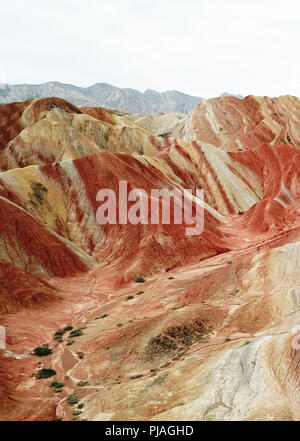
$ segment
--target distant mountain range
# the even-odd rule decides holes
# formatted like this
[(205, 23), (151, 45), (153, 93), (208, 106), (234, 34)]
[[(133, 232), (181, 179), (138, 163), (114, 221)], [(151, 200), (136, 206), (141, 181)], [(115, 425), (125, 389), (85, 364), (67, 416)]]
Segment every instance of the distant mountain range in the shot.
[(144, 92), (128, 88), (120, 88), (104, 83), (97, 83), (92, 86), (84, 88), (58, 82), (50, 82), (37, 85), (22, 84), (18, 85), (10, 85), (0, 88), (0, 103), (6, 103), (18, 101), (24, 101), (31, 98), (37, 98), (54, 96), (62, 98), (78, 106), (100, 106), (109, 108), (122, 110), (131, 113), (169, 113), (171, 112), (188, 113), (203, 100), (203, 98), (189, 95), (173, 90), (160, 93), (154, 90), (149, 89)]
[(192, 96), (176, 91), (168, 91), (160, 93), (154, 90), (149, 89), (142, 93), (138, 90), (126, 88), (122, 89), (105, 83), (99, 83), (86, 88), (76, 86), (57, 82), (50, 82), (38, 85), (19, 84), (21, 85), (8, 85), (4, 88), (0, 88), (0, 103), (7, 103), (17, 101), (24, 101), (31, 98), (37, 98), (53, 96), (59, 97), (67, 100), (78, 106), (101, 106), (109, 108), (118, 109), (131, 113), (141, 113), (174, 112), (187, 113), (203, 100), (201, 97)]

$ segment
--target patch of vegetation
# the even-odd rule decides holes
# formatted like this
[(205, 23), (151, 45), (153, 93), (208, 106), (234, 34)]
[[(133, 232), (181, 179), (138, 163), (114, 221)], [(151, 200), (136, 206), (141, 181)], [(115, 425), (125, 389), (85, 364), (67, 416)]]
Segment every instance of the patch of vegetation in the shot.
[(52, 381), (50, 384), (50, 387), (53, 387), (57, 389), (62, 389), (60, 388), (64, 387), (64, 383), (60, 382), (55, 380), (56, 381)]
[(70, 334), (70, 337), (78, 337), (83, 335), (83, 332), (81, 328), (77, 328), (77, 329), (72, 330)]
[(32, 182), (30, 185), (31, 190), (30, 197), (30, 203), (35, 206), (39, 206), (44, 204), (46, 201), (46, 197), (48, 190), (42, 183), (35, 181), (37, 182)]
[(83, 409), (84, 407), (84, 403), (79, 403), (81, 404), (78, 404), (77, 408), (78, 406), (78, 409)]
[(44, 379), (49, 378), (56, 375), (56, 371), (51, 369), (40, 369), (36, 375), (36, 378), (40, 379)]
[(127, 295), (126, 301), (128, 301), (134, 299), (134, 296), (130, 295), (128, 297)]
[(79, 400), (76, 394), (74, 393), (70, 395), (69, 395), (67, 399), (68, 404), (71, 406), (72, 406), (78, 403), (79, 401)]
[(123, 325), (122, 323), (119, 323), (115, 326), (120, 327), (124, 326)]
[(54, 337), (55, 340), (60, 343), (61, 342), (63, 342), (63, 340), (62, 336), (58, 336)]
[(49, 348), (49, 344), (45, 344), (41, 346), (34, 349), (33, 354), (34, 352), (34, 355), (41, 357), (50, 355), (52, 352), (53, 351)]
[(77, 410), (73, 412), (74, 417), (75, 416), (78, 416), (82, 414), (83, 413), (79, 410)]
[(84, 353), (82, 352), (77, 352), (78, 357), (79, 359), (83, 359), (84, 357)]
[(73, 327), (71, 325), (67, 325), (63, 330), (65, 332), (67, 332), (73, 330)]
[(67, 342), (67, 346), (69, 346), (73, 344), (74, 342), (74, 340), (70, 340)]
[(227, 264), (232, 264), (234, 262), (230, 261), (227, 261)]
[(102, 319), (108, 317), (108, 314), (104, 313), (106, 314), (102, 314), (100, 317), (100, 319)]
[(145, 292), (143, 291), (139, 291), (135, 294), (137, 295), (141, 295)]
[(133, 374), (135, 375), (131, 375), (130, 378), (133, 379), (137, 379), (142, 377), (144, 375), (142, 374)]
[(140, 276), (138, 276), (135, 280), (136, 283), (144, 283), (145, 281), (144, 277)]

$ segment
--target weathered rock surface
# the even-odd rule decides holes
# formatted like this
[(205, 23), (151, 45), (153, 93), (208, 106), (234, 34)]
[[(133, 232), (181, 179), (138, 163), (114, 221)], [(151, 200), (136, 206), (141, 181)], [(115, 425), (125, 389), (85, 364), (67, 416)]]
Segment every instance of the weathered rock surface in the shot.
[[(187, 140), (157, 136), (151, 133), (157, 121), (145, 128), (139, 127), (140, 119), (101, 108), (78, 108), (60, 99), (31, 100), (25, 103), (0, 106), (1, 143), (0, 148), (0, 322), (7, 330), (7, 347), (0, 352), (0, 419), (27, 420), (72, 419), (77, 407), (68, 405), (67, 398), (74, 391), (83, 406), (78, 419), (105, 420), (300, 420), (300, 406), (298, 362), (300, 355), (300, 216), (298, 100), (292, 97), (274, 99), (251, 97), (241, 100), (230, 96), (202, 103), (188, 118), (190, 123), (184, 129)], [(98, 225), (96, 193), (102, 188), (111, 188), (118, 194), (119, 180), (127, 180), (129, 189), (143, 188), (149, 196), (152, 188), (205, 189), (205, 225), (200, 236), (185, 236), (186, 225)], [(70, 324), (83, 330), (75, 338), (66, 330), (59, 340), (53, 340), (53, 332)], [(42, 359), (32, 355), (32, 349), (47, 342), (54, 351)], [(33, 374), (43, 367), (55, 369), (57, 376), (39, 381)], [(61, 392), (55, 393), (49, 385), (53, 378), (65, 382)], [(224, 135), (217, 137), (212, 127), (212, 120)], [(145, 283), (135, 283), (136, 276), (144, 276)], [(193, 205), (201, 203), (194, 197)]]

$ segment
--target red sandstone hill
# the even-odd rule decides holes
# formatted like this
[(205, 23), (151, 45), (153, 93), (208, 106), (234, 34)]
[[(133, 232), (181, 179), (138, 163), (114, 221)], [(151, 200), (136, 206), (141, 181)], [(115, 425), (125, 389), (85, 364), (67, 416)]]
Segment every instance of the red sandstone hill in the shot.
[[(75, 418), (93, 420), (189, 420), (211, 420), (300, 419), (300, 406), (297, 344), (299, 324), (299, 188), (300, 158), (298, 120), (300, 101), (294, 97), (266, 98), (248, 97), (243, 100), (226, 97), (202, 102), (176, 129), (182, 139), (156, 136), (120, 113), (101, 108), (78, 108), (59, 98), (48, 98), (0, 106), (0, 323), (7, 328), (7, 347), (0, 351), (0, 419), (36, 420), (73, 419), (76, 408), (68, 405), (67, 396), (75, 392), (82, 405)], [(151, 199), (151, 188), (205, 189), (205, 229), (200, 236), (186, 236), (185, 225), (99, 225), (96, 219), (98, 190), (108, 187), (118, 193), (120, 179), (127, 181), (129, 190), (141, 187)], [(40, 367), (56, 369), (55, 379), (65, 382), (62, 390), (56, 393), (48, 386), (52, 379), (39, 380), (33, 375)], [(70, 324), (83, 332), (73, 338), (67, 330), (59, 340), (53, 340), (53, 332)], [(48, 342), (53, 354), (40, 358), (32, 355), (32, 349)], [(143, 276), (146, 283), (136, 284), (136, 276)], [(202, 203), (194, 196), (193, 205)]]

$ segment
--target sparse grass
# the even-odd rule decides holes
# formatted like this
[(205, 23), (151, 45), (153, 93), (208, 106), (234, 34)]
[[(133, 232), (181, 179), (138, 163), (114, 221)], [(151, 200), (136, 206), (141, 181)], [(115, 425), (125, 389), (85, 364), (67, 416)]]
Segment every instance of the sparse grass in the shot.
[(140, 276), (138, 276), (135, 280), (136, 283), (144, 283), (145, 281), (144, 277)]
[(34, 355), (41, 357), (50, 355), (52, 352), (52, 350), (50, 349), (48, 344), (45, 344), (41, 346), (34, 349), (33, 354), (34, 352)]
[(39, 379), (44, 379), (49, 378), (56, 375), (56, 371), (52, 369), (40, 369), (36, 375), (36, 378)]
[(79, 400), (76, 394), (74, 393), (70, 395), (69, 395), (67, 399), (68, 404), (71, 406), (72, 406), (78, 403), (79, 401)]
[(30, 203), (35, 206), (38, 206), (43, 205), (46, 200), (46, 196), (48, 191), (47, 189), (42, 183), (38, 182), (33, 182), (30, 184), (31, 192), (29, 196), (30, 198)]

